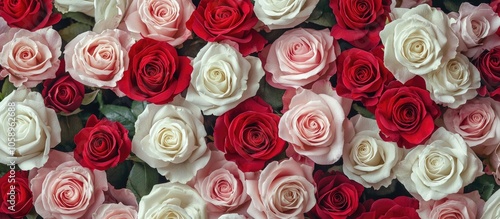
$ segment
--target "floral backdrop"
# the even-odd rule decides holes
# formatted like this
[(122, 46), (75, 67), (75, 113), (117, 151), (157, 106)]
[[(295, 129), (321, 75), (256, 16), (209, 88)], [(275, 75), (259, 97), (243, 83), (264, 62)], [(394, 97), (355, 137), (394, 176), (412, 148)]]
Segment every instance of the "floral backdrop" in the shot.
[(228, 219), (251, 218), (332, 218), (336, 219), (415, 218), (441, 218), (496, 219), (500, 217), (500, 1), (361, 0), (50, 0), (6, 0), (0, 2), (0, 200), (0, 219), (15, 218), (215, 218)]

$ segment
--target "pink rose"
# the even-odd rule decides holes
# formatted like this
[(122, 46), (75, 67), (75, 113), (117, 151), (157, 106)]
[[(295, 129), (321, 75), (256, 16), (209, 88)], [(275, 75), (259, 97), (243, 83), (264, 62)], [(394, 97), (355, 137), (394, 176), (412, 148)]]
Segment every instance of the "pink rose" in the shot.
[(30, 88), (34, 87), (46, 79), (55, 78), (60, 62), (59, 58), (61, 51), (62, 40), (57, 31), (49, 27), (32, 32), (28, 30), (16, 28), (10, 28), (7, 32), (0, 34), (0, 60), (0, 64), (3, 68), (0, 73), (0, 79), (9, 76), (9, 81), (13, 83), (15, 87), (25, 86)]
[(295, 28), (286, 32), (270, 45), (266, 46), (260, 55), (266, 74), (266, 81), (274, 87), (282, 89), (304, 87), (320, 79), (328, 79), (336, 73), (336, 65), (335, 60), (340, 53), (340, 49), (339, 45), (330, 34), (328, 29), (319, 30), (299, 28)]
[(7, 23), (3, 18), (4, 17), (0, 17), (0, 33), (3, 33), (7, 32), (10, 27), (9, 27)]
[(494, 149), (488, 156), (486, 160), (487, 162), (486, 161), (485, 173), (493, 176), (497, 184), (500, 185), (500, 144), (494, 148)]
[(109, 183), (108, 184), (108, 190), (103, 192), (105, 197), (104, 203), (111, 204), (116, 204), (121, 203), (125, 205), (133, 207), (135, 209), (139, 208), (138, 207), (137, 199), (136, 198), (132, 191), (126, 188), (119, 189), (115, 189), (114, 186)]
[(134, 0), (131, 4), (124, 19), (125, 29), (131, 33), (134, 38), (139, 39), (143, 37), (151, 38), (160, 41), (165, 41), (174, 46), (182, 44), (185, 40), (191, 36), (191, 31), (186, 28), (186, 22), (194, 11), (195, 7), (191, 0)]
[(138, 218), (137, 213), (137, 211), (132, 207), (124, 205), (120, 203), (118, 204), (104, 204), (99, 207), (92, 215), (92, 219), (134, 219)]
[(419, 209), (417, 211), (420, 217), (423, 218), (441, 219), (456, 218), (479, 219), (482, 213), (485, 202), (481, 198), (478, 191), (475, 191), (470, 193), (464, 194), (451, 194), (444, 198), (440, 200), (421, 201)]

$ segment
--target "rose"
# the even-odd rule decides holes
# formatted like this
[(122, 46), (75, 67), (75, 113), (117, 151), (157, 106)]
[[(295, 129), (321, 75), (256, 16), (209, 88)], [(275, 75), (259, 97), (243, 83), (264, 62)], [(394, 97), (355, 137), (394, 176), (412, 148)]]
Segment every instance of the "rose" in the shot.
[(317, 201), (316, 204), (308, 214), (311, 218), (335, 218), (344, 219), (353, 217), (357, 210), (362, 207), (359, 201), (364, 189), (362, 185), (348, 179), (346, 176), (339, 172), (335, 172), (327, 173), (319, 170), (314, 173), (314, 181), (318, 186), (315, 195)]
[(489, 198), (485, 203), (484, 207), (483, 208), (483, 213), (480, 219), (483, 219), (496, 218), (500, 217), (500, 190), (497, 190), (493, 195), (489, 197)]
[(465, 186), (473, 182), (475, 178), (483, 174), (482, 169), (482, 162), (459, 135), (447, 131), (442, 127), (438, 129), (424, 145), (419, 145), (409, 152), (396, 168), (395, 173), (397, 178), (414, 197), (427, 201), (431, 200), (438, 200), (443, 198), (450, 194), (456, 193)]
[(135, 134), (132, 141), (132, 152), (138, 157), (152, 167), (157, 169), (160, 174), (163, 175), (172, 182), (186, 183), (194, 177), (197, 171), (206, 165), (210, 156), (210, 152), (207, 148), (205, 140), (206, 132), (204, 128), (202, 115), (198, 107), (185, 101), (179, 96), (172, 103), (163, 105), (148, 104), (144, 110), (138, 117), (135, 123)]
[(438, 219), (455, 218), (468, 218), (472, 219), (479, 218), (482, 212), (483, 207), (485, 202), (481, 198), (477, 190), (471, 193), (463, 194), (451, 194), (444, 198), (440, 200), (436, 201), (433, 200), (424, 202), (420, 202), (420, 206), (417, 212), (421, 218), (434, 218)]
[(384, 27), (387, 18), (389, 14), (391, 1), (387, 0), (358, 0), (354, 1), (346, 0), (330, 0), (329, 5), (332, 9), (335, 16), (336, 24), (332, 26), (331, 35), (336, 39), (343, 39), (358, 48), (367, 50), (372, 48), (379, 44), (380, 40), (379, 33)]
[(431, 6), (432, 6), (432, 0), (402, 0), (400, 1), (392, 1), (391, 6), (391, 10), (397, 7), (398, 8), (412, 8), (417, 6), (421, 4), (427, 4)]
[(8, 24), (12, 27), (17, 27), (33, 31), (46, 27), (51, 26), (59, 22), (62, 18), (61, 14), (55, 13), (52, 12), (53, 6), (51, 0), (9, 0), (5, 1), (0, 1), (0, 17), (3, 17)]
[(247, 211), (252, 218), (304, 218), (304, 213), (308, 211), (315, 205), (316, 201), (314, 195), (316, 190), (314, 181), (312, 175), (313, 167), (304, 164), (300, 164), (291, 158), (280, 162), (274, 161), (268, 164), (262, 171), (257, 179), (247, 179), (247, 191), (251, 198), (251, 204)]
[(357, 219), (387, 219), (398, 218), (417, 219), (421, 219), (416, 211), (419, 207), (419, 201), (413, 198), (408, 197), (404, 196), (398, 196), (392, 200), (387, 198), (377, 199), (379, 200), (371, 200), (365, 201), (364, 205), (367, 206), (367, 212), (362, 213)]
[(457, 54), (457, 56), (446, 63), (440, 70), (432, 72), (423, 76), (426, 82), (426, 86), (430, 93), (432, 98), (437, 103), (452, 108), (456, 108), (463, 104), (468, 100), (474, 98), (477, 94), (476, 89), (480, 87), (481, 80), (479, 71), (477, 69), (468, 59), (468, 58), (461, 54)]
[(313, 11), (317, 4), (318, 4), (319, 0), (310, 0), (288, 1), (284, 2), (275, 0), (256, 0), (254, 4), (254, 10), (256, 17), (271, 30), (275, 29), (279, 29), (292, 28), (303, 22), (307, 20)]
[(8, 216), (7, 218), (22, 218), (30, 212), (33, 207), (33, 200), (32, 193), (29, 187), (28, 172), (24, 171), (16, 171), (11, 169), (0, 178), (0, 203), (2, 203), (0, 206), (0, 215), (4, 214)]
[(209, 43), (202, 48), (192, 62), (193, 68), (190, 85), (187, 91), (186, 100), (198, 105), (206, 115), (211, 114), (219, 116), (243, 101), (255, 95), (259, 87), (259, 82), (264, 74), (261, 62), (258, 58), (250, 56), (244, 57), (235, 49), (227, 44)]
[(267, 41), (256, 31), (252, 28), (257, 24), (258, 20), (253, 11), (253, 4), (248, 0), (201, 0), (190, 18), (186, 23), (187, 29), (194, 31), (195, 34), (204, 40), (210, 42), (219, 42), (225, 40), (229, 40), (238, 44), (240, 52), (245, 56), (262, 50)]
[(319, 30), (300, 28), (287, 31), (273, 43), (265, 47), (260, 56), (263, 62), (264, 69), (266, 70), (266, 81), (271, 85), (280, 89), (301, 87), (309, 85), (320, 79), (324, 79), (328, 80), (336, 71), (335, 61), (340, 51), (339, 44), (328, 34), (328, 29)]
[(139, 204), (138, 218), (149, 218), (156, 219), (173, 217), (178, 218), (183, 218), (202, 219), (207, 218), (205, 202), (194, 189), (184, 184), (169, 182), (170, 183), (155, 184), (149, 194), (142, 197)]
[(0, 121), (3, 121), (0, 126), (0, 163), (7, 164), (15, 163), (22, 170), (30, 170), (36, 167), (40, 167), (48, 160), (48, 156), (50, 149), (56, 146), (61, 140), (61, 128), (56, 114), (54, 110), (44, 106), (44, 101), (41, 94), (37, 92), (30, 92), (27, 88), (21, 87), (11, 93), (0, 102), (0, 106), (2, 110), (0, 113)]
[(434, 121), (441, 113), (438, 107), (430, 98), (429, 92), (423, 88), (425, 83), (419, 76), (402, 85), (397, 81), (391, 82), (381, 97), (375, 111), (375, 117), (383, 140), (397, 142), (399, 147), (411, 148), (423, 142), (429, 138), (435, 129)]
[(500, 45), (490, 50), (481, 54), (475, 62), (475, 65), (479, 71), (482, 79), (483, 85), (477, 92), (482, 96), (488, 95), (495, 100), (500, 101), (500, 57)]
[(53, 4), (56, 9), (60, 12), (64, 14), (70, 12), (81, 12), (85, 14), (90, 16), (94, 16), (94, 0), (83, 0), (79, 1), (67, 0), (54, 0)]
[(0, 33), (4, 33), (7, 32), (10, 27), (8, 25), (4, 19), (0, 16)]
[(451, 29), (449, 20), (445, 13), (426, 4), (421, 4), (414, 8), (410, 9), (395, 8), (391, 12), (394, 19), (389, 23), (385, 27), (380, 33), (380, 37), (385, 48), (384, 59), (385, 66), (393, 73), (396, 79), (404, 83), (416, 75), (424, 75), (440, 68), (457, 54), (458, 38)]
[(41, 168), (30, 171), (30, 183), (33, 196), (35, 209), (38, 214), (44, 218), (77, 218), (90, 219), (93, 212), (104, 202), (104, 191), (108, 189), (107, 185), (106, 174), (104, 171), (95, 170), (93, 171), (80, 165), (76, 162), (71, 154), (60, 152), (56, 150), (51, 150), (47, 163)]
[(11, 28), (7, 32), (0, 34), (0, 45), (4, 45), (0, 50), (0, 65), (4, 68), (0, 72), (0, 78), (4, 78), (9, 75), (9, 81), (17, 87), (21, 86), (34, 87), (46, 79), (55, 78), (55, 74), (59, 66), (60, 62), (58, 58), (61, 54), (60, 50), (62, 41), (57, 31), (51, 28), (45, 28), (32, 32), (27, 30), (15, 28)]
[(230, 213), (232, 214), (225, 214), (221, 215), (218, 219), (247, 219), (247, 217), (245, 217), (245, 216), (234, 213)]
[(244, 101), (234, 108), (228, 111), (216, 119), (214, 130), (214, 145), (221, 151), (225, 153), (225, 158), (230, 161), (234, 161), (242, 171), (251, 172), (264, 168), (266, 162), (283, 151), (286, 145), (285, 141), (278, 137), (278, 125), (280, 117), (273, 113), (272, 107), (259, 97), (256, 96)]
[(95, 23), (93, 29), (94, 32), (100, 33), (107, 29), (116, 29), (124, 17), (131, 3), (131, 0), (113, 0), (109, 1), (95, 1), (95, 11), (94, 15), (95, 19)]
[(383, 186), (388, 187), (396, 177), (394, 173), (393, 169), (399, 162), (402, 158), (404, 153), (402, 149), (397, 147), (395, 143), (383, 141), (380, 137), (378, 128), (375, 120), (365, 118), (358, 114), (350, 119), (353, 122), (356, 134), (344, 147), (342, 155), (343, 161), (342, 169), (345, 175), (350, 179), (355, 181), (367, 188), (372, 187), (377, 190)]
[(120, 203), (118, 204), (104, 204), (99, 207), (92, 215), (92, 219), (99, 219), (103, 218), (110, 219), (133, 219), (138, 218), (137, 215), (137, 211), (132, 207), (124, 205)]
[(128, 131), (121, 123), (109, 121), (105, 118), (98, 120), (96, 116), (93, 113), (88, 119), (85, 127), (78, 132), (74, 137), (76, 147), (74, 151), (75, 160), (83, 166), (91, 169), (106, 170), (117, 165), (125, 160), (129, 155), (131, 151), (131, 142), (128, 136)]
[(132, 209), (137, 209), (138, 207), (137, 199), (132, 191), (126, 188), (119, 189), (115, 189), (115, 187), (108, 182), (108, 190), (104, 192), (104, 196), (105, 198), (104, 203), (107, 204), (118, 204), (120, 203), (129, 206), (134, 208)]

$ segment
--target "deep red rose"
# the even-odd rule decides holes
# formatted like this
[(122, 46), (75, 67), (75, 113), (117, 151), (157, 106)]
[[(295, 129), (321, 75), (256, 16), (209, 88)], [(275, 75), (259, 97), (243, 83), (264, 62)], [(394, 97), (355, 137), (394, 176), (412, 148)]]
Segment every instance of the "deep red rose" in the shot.
[(131, 151), (131, 142), (128, 136), (128, 131), (123, 125), (118, 122), (109, 121), (105, 118), (98, 120), (95, 115), (91, 115), (87, 121), (86, 126), (75, 135), (74, 139), (76, 146), (74, 153), (75, 160), (83, 166), (91, 169), (104, 170), (114, 167), (125, 160), (129, 155)]
[(332, 8), (337, 23), (332, 27), (331, 34), (335, 39), (342, 39), (361, 49), (368, 50), (379, 44), (380, 40), (379, 33), (384, 27), (390, 11), (391, 0), (330, 0), (329, 6)]
[(474, 63), (481, 75), (483, 86), (478, 89), (478, 93), (482, 96), (489, 96), (497, 101), (500, 101), (500, 46), (498, 46), (488, 51), (483, 52)]
[(0, 2), (0, 17), (3, 17), (4, 19), (10, 27), (17, 27), (27, 29), (33, 31), (46, 27), (51, 26), (55, 24), (61, 20), (62, 15), (57, 13), (52, 13), (53, 9), (52, 0), (5, 0)]
[(30, 212), (33, 207), (33, 202), (32, 195), (28, 178), (28, 171), (16, 171), (12, 170), (4, 174), (0, 179), (0, 193), (1, 191), (0, 200), (1, 205), (0, 208), (0, 215), (6, 215), (12, 218), (22, 218)]
[(257, 24), (258, 19), (255, 15), (253, 9), (253, 5), (250, 0), (201, 0), (195, 11), (192, 14), (190, 18), (186, 23), (187, 28), (204, 40), (210, 42), (219, 42), (225, 40), (233, 41), (239, 45), (239, 51), (245, 56), (262, 50), (267, 42), (267, 40), (252, 28)]
[(85, 93), (85, 89), (84, 85), (74, 80), (65, 70), (65, 64), (63, 60), (61, 60), (61, 63), (57, 72), (56, 73), (56, 79), (48, 79), (43, 82), (43, 87), (42, 94), (46, 106), (53, 109), (57, 112), (71, 113), (80, 107), (84, 97)]
[(376, 121), (380, 130), (380, 135), (383, 140), (397, 142), (399, 147), (412, 148), (428, 139), (435, 130), (434, 120), (442, 114), (436, 103), (431, 100), (429, 91), (425, 90), (425, 82), (421, 77), (417, 76), (408, 81), (404, 85), (397, 81), (390, 82), (386, 90), (382, 95), (376, 108), (375, 113)]
[(193, 68), (190, 64), (190, 59), (184, 56), (178, 56), (177, 52), (174, 47), (166, 42), (159, 41), (147, 38), (143, 38), (136, 42), (131, 48), (128, 55), (130, 59), (128, 68), (124, 73), (123, 78), (117, 83), (120, 90), (133, 100), (142, 101), (146, 101), (157, 104), (165, 104), (173, 100), (175, 96), (185, 90), (189, 85)]
[(317, 186), (317, 191), (315, 195), (317, 201), (315, 205), (307, 215), (311, 218), (333, 218), (340, 219), (353, 218), (361, 212), (365, 208), (358, 202), (364, 190), (364, 187), (358, 183), (349, 179), (345, 175), (340, 172), (325, 173), (321, 170), (319, 170), (314, 173), (314, 180)]
[(419, 201), (413, 198), (408, 197), (404, 196), (399, 196), (393, 200), (385, 198), (376, 200), (377, 201), (369, 200), (364, 203), (367, 210), (368, 211), (363, 213), (356, 219), (419, 219), (420, 217), (416, 211), (419, 207)]
[(278, 137), (278, 126), (280, 117), (273, 113), (273, 108), (259, 97), (255, 96), (246, 100), (217, 118), (214, 130), (214, 145), (221, 151), (225, 153), (225, 158), (230, 161), (234, 161), (242, 171), (251, 172), (263, 169), (266, 162), (283, 151), (286, 145), (285, 141)]

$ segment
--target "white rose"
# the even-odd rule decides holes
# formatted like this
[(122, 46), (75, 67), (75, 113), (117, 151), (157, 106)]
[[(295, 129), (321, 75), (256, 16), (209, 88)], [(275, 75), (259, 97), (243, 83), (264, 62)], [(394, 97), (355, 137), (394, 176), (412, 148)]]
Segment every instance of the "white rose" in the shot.
[(248, 218), (244, 216), (236, 213), (233, 213), (229, 214), (224, 214), (217, 218), (220, 219), (244, 219)]
[(380, 36), (385, 47), (384, 54), (384, 62), (386, 66), (394, 75), (396, 79), (404, 83), (416, 75), (425, 75), (440, 68), (457, 54), (458, 39), (451, 29), (449, 19), (445, 13), (426, 4), (423, 4), (411, 9), (397, 8), (392, 10), (393, 21), (387, 24), (384, 29), (380, 32)]
[(311, 14), (316, 6), (320, 0), (296, 0), (292, 1), (274, 0), (255, 0), (254, 7), (254, 12), (258, 19), (268, 26), (269, 29), (279, 29), (292, 28), (308, 19)]
[(76, 0), (78, 1), (72, 0), (54, 0), (54, 5), (57, 10), (64, 14), (64, 13), (73, 12), (81, 12), (85, 14), (93, 17), (94, 15), (94, 0)]
[(104, 204), (99, 207), (92, 215), (92, 219), (134, 219), (138, 218), (137, 211), (131, 206), (127, 206), (121, 203), (107, 203), (109, 204)]
[(427, 201), (431, 200), (438, 200), (443, 198), (450, 194), (456, 193), (465, 186), (473, 182), (475, 178), (483, 174), (482, 169), (482, 162), (459, 135), (447, 131), (442, 126), (434, 132), (434, 133), (425, 145), (420, 145), (411, 150), (396, 168), (395, 173), (397, 178), (414, 197)]
[(500, 218), (500, 190), (497, 190), (486, 202), (483, 208), (483, 213), (480, 219), (496, 219)]
[(158, 184), (154, 185), (150, 193), (142, 198), (139, 204), (138, 218), (142, 219), (185, 218), (196, 219), (202, 219), (207, 218), (205, 202), (194, 189), (186, 185), (178, 183), (169, 182), (169, 183)]
[(360, 115), (357, 115), (351, 118), (356, 133), (352, 140), (344, 146), (343, 159), (343, 173), (349, 178), (368, 188), (372, 187), (377, 190), (383, 186), (388, 187), (396, 177), (394, 173), (393, 169), (399, 162), (402, 158), (404, 153), (403, 149), (398, 147), (396, 143), (384, 141), (380, 138), (379, 131), (376, 121), (372, 119), (365, 118)]
[(260, 59), (250, 56), (244, 57), (234, 48), (227, 44), (213, 43), (209, 43), (202, 48), (192, 62), (193, 68), (191, 79), (191, 83), (187, 91), (186, 100), (191, 102), (199, 106), (205, 115), (212, 114), (218, 116), (231, 109), (245, 100), (255, 95), (259, 87), (259, 81), (264, 75), (264, 71)]
[(207, 147), (205, 140), (206, 132), (204, 128), (202, 115), (199, 108), (192, 104), (184, 101), (179, 95), (171, 103), (164, 105), (149, 104), (143, 112), (139, 115), (135, 125), (136, 132), (132, 141), (132, 152), (152, 167), (157, 169), (160, 174), (163, 175), (172, 182), (178, 182), (185, 183), (195, 176), (196, 172), (207, 164), (210, 157), (210, 152)]
[(21, 170), (29, 170), (43, 166), (47, 162), (50, 149), (56, 146), (61, 140), (61, 129), (55, 110), (45, 107), (43, 98), (39, 92), (31, 92), (27, 89), (22, 87), (11, 93), (0, 102), (0, 106), (2, 110), (0, 114), (0, 148), (0, 163), (8, 164), (13, 161)]
[(480, 87), (481, 78), (478, 69), (470, 62), (468, 58), (461, 54), (457, 54), (455, 58), (448, 61), (442, 68), (437, 71), (432, 72), (423, 76), (426, 82), (427, 90), (429, 90), (432, 99), (437, 103), (452, 108), (457, 108), (468, 100), (474, 98), (477, 94), (476, 89)]
[(132, 0), (95, 0), (95, 24), (92, 31), (99, 33), (107, 29), (113, 29), (117, 28), (125, 15), (125, 13), (130, 5)]

